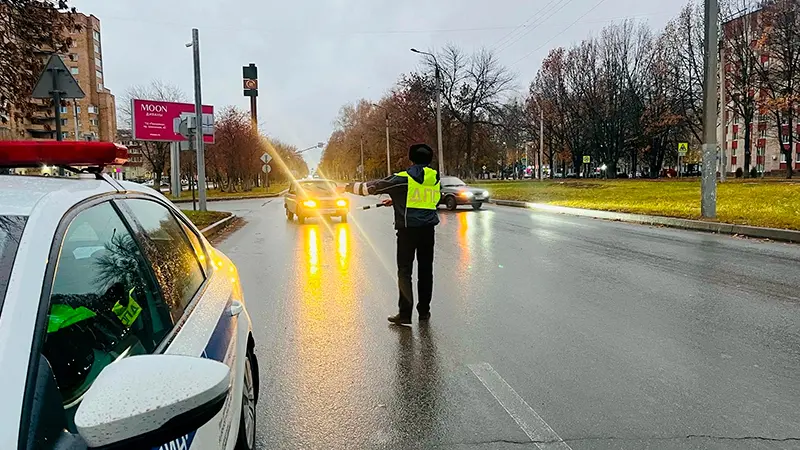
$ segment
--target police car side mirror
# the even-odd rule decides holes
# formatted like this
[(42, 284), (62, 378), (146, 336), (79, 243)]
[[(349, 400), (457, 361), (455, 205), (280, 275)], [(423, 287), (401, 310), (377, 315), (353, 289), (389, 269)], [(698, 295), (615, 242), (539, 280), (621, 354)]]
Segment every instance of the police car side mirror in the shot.
[(86, 394), (77, 411), (74, 421), (80, 435), (90, 448), (113, 446), (113, 448), (133, 449), (152, 448), (179, 438), (201, 427), (218, 414), (223, 407), (230, 388), (230, 370), (228, 366), (213, 360), (195, 357), (172, 355), (141, 355), (122, 359), (104, 368)]

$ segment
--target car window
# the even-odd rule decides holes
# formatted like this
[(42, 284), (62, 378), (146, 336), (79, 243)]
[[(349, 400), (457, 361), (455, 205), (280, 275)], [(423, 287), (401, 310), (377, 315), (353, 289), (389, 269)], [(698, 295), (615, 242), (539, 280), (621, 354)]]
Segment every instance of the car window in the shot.
[(458, 178), (454, 177), (445, 177), (441, 179), (441, 186), (445, 187), (464, 186), (466, 185), (463, 181)]
[(323, 182), (311, 182), (303, 182), (299, 184), (301, 192), (303, 192), (307, 195), (312, 196), (336, 195), (336, 187), (333, 183)]
[(27, 219), (25, 216), (0, 216), (0, 311), (2, 311), (2, 307), (7, 288), (20, 239)]
[(208, 269), (208, 258), (205, 249), (200, 240), (193, 230), (189, 227), (183, 222), (179, 221), (181, 226), (186, 234), (190, 242), (190, 244), (195, 253), (195, 254), (200, 261), (203, 268)]
[(77, 404), (104, 367), (122, 357), (153, 352), (173, 326), (170, 315), (140, 249), (114, 207), (109, 203), (102, 203), (78, 214), (69, 225), (61, 245), (50, 294), (50, 305), (43, 353), (50, 363), (65, 404), (70, 425)]
[(204, 282), (205, 276), (198, 258), (181, 225), (167, 207), (153, 201), (138, 199), (129, 199), (122, 202), (131, 212), (134, 220), (143, 228), (140, 238), (145, 254), (151, 265), (171, 312), (173, 320), (177, 321), (183, 314), (185, 309)]

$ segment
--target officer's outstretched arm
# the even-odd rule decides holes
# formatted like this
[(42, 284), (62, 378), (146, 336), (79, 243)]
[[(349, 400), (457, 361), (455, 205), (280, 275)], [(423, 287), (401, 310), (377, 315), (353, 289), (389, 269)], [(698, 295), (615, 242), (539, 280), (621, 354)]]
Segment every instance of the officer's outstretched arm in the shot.
[(400, 190), (407, 189), (407, 179), (404, 177), (399, 177), (394, 175), (381, 179), (361, 183), (361, 182), (346, 185), (346, 191), (359, 195), (365, 196), (370, 195), (391, 194), (397, 194)]

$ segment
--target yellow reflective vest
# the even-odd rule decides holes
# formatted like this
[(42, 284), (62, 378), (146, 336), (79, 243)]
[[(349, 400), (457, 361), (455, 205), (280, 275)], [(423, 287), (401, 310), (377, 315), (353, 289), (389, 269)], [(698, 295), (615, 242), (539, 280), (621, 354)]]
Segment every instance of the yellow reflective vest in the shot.
[(424, 178), (422, 183), (419, 183), (405, 171), (394, 174), (399, 177), (406, 177), (408, 185), (406, 208), (429, 210), (436, 210), (441, 197), (440, 190), (440, 183), (437, 179), (437, 172), (433, 169), (425, 167), (424, 170)]

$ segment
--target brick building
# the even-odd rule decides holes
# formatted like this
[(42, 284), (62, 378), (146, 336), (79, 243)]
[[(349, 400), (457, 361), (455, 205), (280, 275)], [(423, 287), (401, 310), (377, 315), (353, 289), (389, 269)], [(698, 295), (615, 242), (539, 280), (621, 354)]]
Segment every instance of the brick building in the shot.
[[(77, 13), (75, 20), (81, 29), (70, 33), (73, 43), (68, 54), (61, 55), (64, 62), (78, 82), (85, 94), (85, 98), (78, 100), (66, 99), (61, 109), (61, 127), (64, 140), (87, 140), (114, 141), (116, 137), (116, 108), (114, 95), (104, 86), (103, 57), (101, 40), (100, 21), (96, 16)], [(6, 130), (0, 130), (2, 137), (16, 139), (55, 139), (55, 115), (49, 100), (30, 100), (37, 107), (32, 117), (21, 122), (10, 121)], [(36, 55), (45, 61), (50, 55), (44, 51)]]
[(118, 129), (116, 142), (127, 147), (129, 159), (127, 163), (121, 168), (122, 172), (122, 178), (128, 180), (144, 181), (147, 178), (149, 178), (149, 173), (146, 168), (145, 160), (141, 148), (141, 142), (133, 140), (132, 130), (128, 129)]
[[(783, 145), (788, 145), (788, 125), (784, 124), (782, 133), (785, 142), (779, 143), (776, 120), (773, 114), (759, 107), (760, 100), (769, 94), (754, 83), (747, 95), (753, 98), (756, 106), (753, 121), (750, 125), (751, 151), (750, 169), (755, 168), (760, 173), (766, 174), (782, 172), (787, 169), (786, 154), (780, 150)], [(722, 124), (717, 133), (721, 137), (720, 144), (725, 146), (728, 172), (734, 174), (738, 168), (744, 170), (745, 160), (745, 123), (731, 100), (733, 88), (729, 80), (726, 79), (725, 88), (726, 107), (722, 115)], [(724, 51), (723, 55), (730, 55), (735, 41), (744, 37), (754, 49), (763, 25), (760, 11), (755, 11), (726, 22), (722, 25)], [(795, 170), (800, 170), (800, 125), (797, 124), (793, 141), (795, 146), (793, 160)], [(719, 68), (727, 73), (737, 70), (736, 63), (723, 56)], [(759, 63), (768, 68), (771, 61), (769, 53), (754, 50)]]

